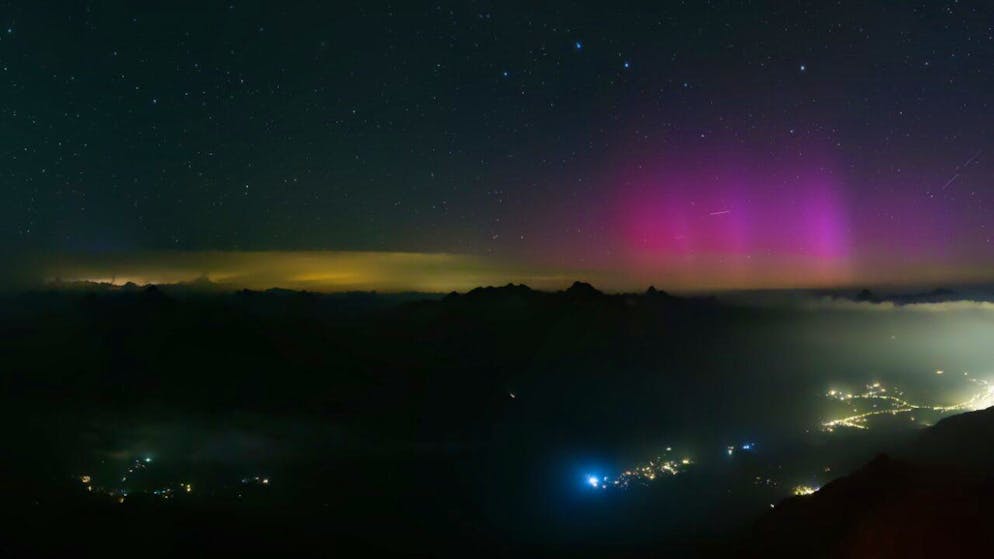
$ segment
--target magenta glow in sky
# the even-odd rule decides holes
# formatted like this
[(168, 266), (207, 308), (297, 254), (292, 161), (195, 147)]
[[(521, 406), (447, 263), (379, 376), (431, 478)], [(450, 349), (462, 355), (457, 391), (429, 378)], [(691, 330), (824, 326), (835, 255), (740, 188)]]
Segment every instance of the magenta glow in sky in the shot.
[(755, 269), (790, 262), (794, 270), (777, 270), (782, 274), (792, 273), (815, 279), (838, 280), (850, 274), (850, 228), (843, 194), (847, 190), (828, 156), (800, 154), (795, 157), (757, 156), (741, 151), (669, 154), (627, 166), (612, 178), (607, 212), (608, 230), (620, 264), (638, 276), (661, 274), (692, 276), (721, 269), (737, 282), (757, 273), (767, 274), (771, 271)]

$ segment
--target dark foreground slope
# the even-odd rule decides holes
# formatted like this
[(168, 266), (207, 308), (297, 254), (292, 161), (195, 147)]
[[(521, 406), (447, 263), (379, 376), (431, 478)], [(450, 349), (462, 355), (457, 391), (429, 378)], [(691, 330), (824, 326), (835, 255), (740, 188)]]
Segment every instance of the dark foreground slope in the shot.
[[(740, 315), (729, 310), (721, 321), (712, 301), (675, 298), (654, 290), (643, 295), (612, 296), (580, 283), (560, 293), (543, 293), (518, 285), (416, 300), (365, 294), (327, 295), (288, 292), (186, 293), (155, 287), (38, 292), (0, 298), (0, 422), (5, 449), (0, 465), (0, 556), (242, 554), (281, 556), (351, 554), (453, 555), (521, 549), (586, 548), (586, 531), (572, 528), (569, 498), (576, 489), (554, 485), (565, 477), (559, 465), (587, 447), (608, 447), (619, 431), (652, 433), (661, 417), (656, 392), (667, 378), (642, 374), (641, 370), (713, 370), (705, 347), (736, 339), (727, 323)], [(144, 490), (120, 469), (146, 453), (154, 456)], [(189, 482), (193, 489), (165, 500), (154, 493), (155, 489)], [(238, 480), (260, 474), (273, 477), (266, 488), (247, 486)], [(93, 475), (93, 493), (79, 480)]]
[[(860, 385), (866, 370), (903, 370), (939, 358), (947, 369), (978, 370), (994, 358), (987, 350), (949, 349), (972, 358), (956, 364), (935, 332), (974, 332), (988, 325), (936, 313), (818, 312), (677, 297), (651, 289), (642, 294), (609, 295), (581, 282), (562, 292), (544, 293), (517, 284), (444, 296), (323, 295), (282, 291), (227, 293), (162, 286), (64, 289), (0, 297), (0, 431), (5, 449), (0, 465), (0, 556), (164, 556), (222, 554), (269, 556), (482, 556), (653, 556), (717, 550), (793, 486), (830, 464), (834, 471), (847, 472), (895, 440), (875, 429), (854, 446), (836, 435), (825, 445), (806, 431), (823, 419), (819, 403), (828, 381)], [(695, 458), (692, 471), (623, 492), (596, 492), (588, 483), (590, 473), (610, 474), (656, 456), (670, 446)], [(734, 441), (757, 442), (756, 452), (725, 454)], [(760, 550), (788, 539), (773, 525)], [(823, 548), (844, 537), (843, 527), (826, 533)], [(148, 457), (152, 463), (134, 476), (126, 468)], [(938, 434), (933, 453), (943, 455), (949, 437)], [(846, 370), (857, 371), (852, 379), (836, 378)]]
[(947, 557), (990, 556), (994, 547), (994, 475), (994, 407), (981, 411), (950, 417), (923, 431), (913, 444), (891, 456), (882, 454), (852, 474), (829, 483), (814, 495), (788, 499), (778, 505), (757, 523), (748, 546), (750, 556), (839, 557)]

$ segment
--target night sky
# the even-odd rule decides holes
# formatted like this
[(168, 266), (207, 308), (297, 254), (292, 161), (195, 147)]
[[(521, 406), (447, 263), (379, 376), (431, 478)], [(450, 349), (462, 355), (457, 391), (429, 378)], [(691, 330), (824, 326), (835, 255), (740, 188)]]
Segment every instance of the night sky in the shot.
[(898, 281), (949, 282), (993, 278), (994, 190), (990, 184), (994, 146), (994, 8), (976, 3), (824, 3), (652, 2), (617, 9), (612, 3), (402, 3), (24, 2), (0, 5), (0, 182), (3, 186), (0, 247), (26, 258), (21, 276), (162, 281), (206, 274), (213, 280), (332, 289), (461, 289), (479, 282), (525, 281), (544, 287), (587, 278), (608, 289), (826, 286)]

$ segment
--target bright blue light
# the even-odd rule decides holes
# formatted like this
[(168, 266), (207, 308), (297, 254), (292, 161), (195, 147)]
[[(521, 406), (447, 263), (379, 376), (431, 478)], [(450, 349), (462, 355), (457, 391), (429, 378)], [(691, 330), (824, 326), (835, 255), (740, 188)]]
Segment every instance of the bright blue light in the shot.
[(741, 445), (741, 449), (744, 450), (752, 450), (754, 445), (752, 444), (754, 443), (745, 443)]
[(576, 41), (575, 43), (575, 47), (577, 50), (581, 50), (583, 47), (582, 42), (580, 41)]
[(599, 479), (595, 476), (589, 476), (587, 479), (588, 484), (595, 488), (597, 488), (600, 482)]
[(630, 63), (626, 61), (625, 61), (623, 65), (625, 69), (631, 68), (630, 67)]

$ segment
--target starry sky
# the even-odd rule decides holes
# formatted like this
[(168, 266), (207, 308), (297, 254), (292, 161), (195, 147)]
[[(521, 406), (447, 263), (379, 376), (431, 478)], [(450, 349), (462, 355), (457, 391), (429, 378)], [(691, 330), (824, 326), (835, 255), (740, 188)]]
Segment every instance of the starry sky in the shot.
[[(462, 288), (478, 282), (528, 281), (545, 287), (585, 278), (610, 289), (793, 287), (912, 281), (945, 282), (993, 279), (994, 191), (990, 183), (994, 150), (994, 8), (983, 3), (747, 2), (544, 3), (524, 2), (23, 2), (0, 2), (1, 249), (22, 258), (21, 275), (98, 278), (128, 276), (155, 281), (193, 272), (313, 288)], [(370, 265), (391, 277), (386, 283), (367, 275)], [(345, 283), (300, 279), (349, 276)]]

